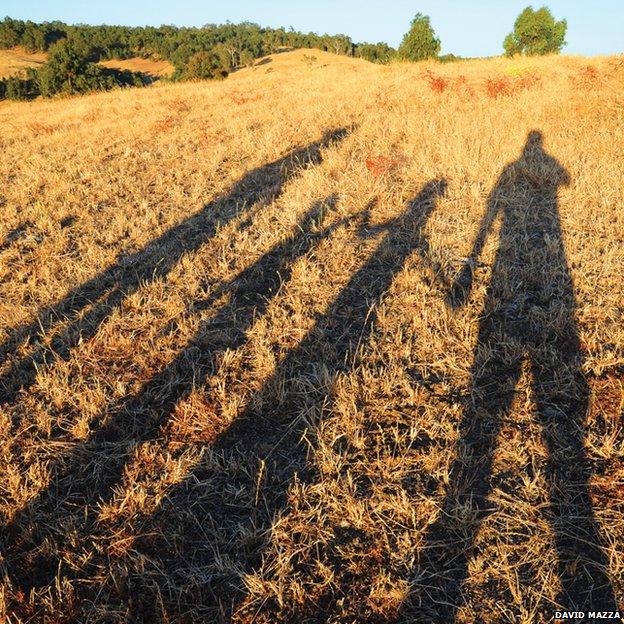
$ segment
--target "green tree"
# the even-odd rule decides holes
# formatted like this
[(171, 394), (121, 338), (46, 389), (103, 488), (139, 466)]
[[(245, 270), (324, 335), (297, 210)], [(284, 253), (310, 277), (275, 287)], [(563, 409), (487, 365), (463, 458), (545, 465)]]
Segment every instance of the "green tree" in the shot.
[(220, 67), (224, 70), (229, 73), (233, 68), (232, 61), (232, 57), (229, 50), (225, 44), (221, 43), (217, 43), (212, 49), (213, 54), (217, 56)]
[(0, 24), (0, 48), (10, 48), (19, 45), (22, 39), (25, 27), (25, 23), (17, 20), (14, 20), (7, 16)]
[(240, 53), (239, 58), (239, 62), (240, 66), (244, 67), (252, 64), (254, 59), (254, 55), (252, 51), (244, 49)]
[(549, 9), (545, 7), (535, 10), (529, 5), (516, 19), (513, 32), (506, 37), (503, 43), (506, 56), (512, 56), (516, 54), (535, 55), (541, 55), (559, 53), (565, 44), (565, 36), (567, 28), (566, 20), (556, 21)]
[(413, 61), (419, 61), (437, 57), (441, 48), (440, 40), (436, 37), (428, 16), (418, 13), (413, 19), (409, 30), (404, 36), (398, 51), (399, 57), (404, 60)]
[(15, 75), (0, 79), (0, 100), (4, 99), (21, 100), (26, 100), (35, 98), (39, 93), (38, 86), (36, 80), (36, 71), (31, 68), (28, 68), (25, 75)]
[(202, 50), (191, 56), (184, 70), (184, 78), (189, 80), (204, 79), (220, 79), (226, 77), (228, 72), (222, 66), (219, 56), (210, 51)]
[(99, 90), (108, 90), (118, 86), (141, 86), (145, 82), (138, 73), (105, 68), (91, 62), (77, 50), (70, 41), (63, 39), (51, 47), (48, 59), (36, 72), (36, 79), (41, 96), (50, 97), (57, 94), (66, 94), (83, 93)]
[(358, 44), (355, 48), (355, 56), (376, 63), (388, 63), (394, 56), (396, 51), (385, 43), (381, 42), (376, 44), (366, 43)]
[(38, 70), (38, 80), (41, 94), (48, 97), (60, 93), (71, 94), (79, 91), (80, 77), (86, 73), (89, 65), (88, 60), (77, 51), (67, 40), (63, 40), (51, 47), (47, 62)]

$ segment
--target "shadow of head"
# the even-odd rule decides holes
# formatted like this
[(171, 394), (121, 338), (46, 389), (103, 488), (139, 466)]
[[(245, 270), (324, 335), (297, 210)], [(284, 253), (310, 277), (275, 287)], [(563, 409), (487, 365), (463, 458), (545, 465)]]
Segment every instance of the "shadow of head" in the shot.
[(528, 134), (524, 149), (524, 153), (532, 153), (538, 150), (543, 150), (543, 135), (541, 131), (535, 130), (531, 130)]
[(512, 191), (513, 183), (518, 180), (528, 184), (531, 189), (539, 192), (554, 193), (557, 186), (566, 186), (571, 182), (569, 172), (554, 158), (544, 150), (544, 138), (542, 132), (535, 130), (531, 130), (528, 135), (520, 157), (509, 166), (508, 171), (511, 175), (503, 176), (503, 180), (507, 183), (507, 189)]
[(325, 146), (331, 145), (333, 143), (339, 142), (346, 138), (347, 135), (353, 132), (357, 129), (357, 125), (353, 125), (346, 127), (342, 127), (335, 129), (325, 131), (320, 141), (319, 140), (320, 145)]
[[(345, 126), (324, 131), (320, 139), (310, 144), (303, 148), (291, 152), (278, 161), (268, 164), (256, 171), (262, 174), (270, 170), (277, 164), (282, 173), (282, 177), (288, 178), (301, 167), (305, 167), (318, 165), (323, 159), (322, 150), (330, 149), (343, 141), (346, 137), (357, 129), (357, 125), (354, 124), (349, 126)], [(285, 181), (280, 179), (279, 183), (268, 189), (268, 195), (271, 196), (276, 189), (281, 189), (281, 184)], [(252, 178), (257, 176), (252, 172)]]

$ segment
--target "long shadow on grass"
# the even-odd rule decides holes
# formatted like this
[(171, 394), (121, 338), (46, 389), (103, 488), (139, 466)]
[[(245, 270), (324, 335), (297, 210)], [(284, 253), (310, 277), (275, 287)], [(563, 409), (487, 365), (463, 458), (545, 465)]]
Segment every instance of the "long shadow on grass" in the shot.
[[(215, 441), (209, 461), (201, 465), (169, 494), (162, 507), (141, 529), (142, 534), (159, 534), (153, 543), (142, 542), (146, 553), (155, 558), (153, 572), (163, 578), (176, 578), (180, 586), (193, 587), (196, 604), (226, 615), (242, 596), (240, 575), (253, 571), (260, 564), (272, 524), (285, 507), (287, 491), (295, 479), (299, 482), (311, 481), (313, 469), (307, 458), (316, 428), (331, 395), (327, 384), (337, 373), (350, 371), (359, 349), (365, 349), (376, 322), (378, 306), (410, 256), (416, 251), (434, 269), (423, 229), (446, 185), (445, 180), (431, 180), (410, 203), (401, 215), (380, 226), (359, 229), (362, 236), (383, 235), (372, 255), (354, 274), (298, 345), (281, 360), (275, 372), (264, 384), (255, 401)], [(149, 593), (144, 591), (143, 598), (133, 605), (133, 616), (138, 621), (147, 621), (155, 616)], [(172, 549), (170, 537), (174, 532), (181, 541)], [(192, 508), (192, 514), (180, 514), (179, 509)]]
[[(72, 455), (64, 458), (64, 469), (55, 475), (52, 485), (29, 504), (28, 508), (13, 519), (4, 539), (4, 555), (10, 575), (22, 592), (50, 584), (62, 563), (62, 553), (67, 550), (71, 532), (85, 541), (97, 530), (97, 507), (113, 499), (113, 488), (121, 483), (126, 461), (141, 443), (156, 440), (176, 404), (188, 396), (196, 385), (201, 386), (214, 370), (216, 358), (226, 349), (237, 349), (246, 339), (246, 332), (257, 318), (262, 315), (284, 280), (288, 281), (294, 263), (346, 221), (341, 220), (327, 228), (318, 227), (327, 211), (332, 210), (335, 198), (329, 197), (314, 204), (306, 213), (293, 234), (277, 244), (257, 261), (234, 277), (230, 282), (221, 285), (210, 295), (213, 302), (224, 296), (229, 300), (217, 309), (201, 327), (194, 338), (168, 366), (142, 387), (140, 392), (107, 410), (91, 438), (73, 451)], [(81, 509), (82, 520), (76, 520), (76, 509)], [(87, 569), (78, 569), (73, 576), (84, 574)], [(210, 307), (210, 301), (203, 301), (202, 306)]]
[[(428, 245), (422, 231), (437, 197), (445, 190), (445, 181), (435, 180), (426, 185), (401, 216), (367, 233), (385, 234), (370, 258), (352, 277), (296, 348), (284, 357), (251, 406), (245, 408), (239, 417), (215, 439), (208, 458), (169, 493), (152, 518), (134, 517), (130, 523), (113, 528), (97, 523), (96, 502), (111, 500), (112, 487), (122, 482), (124, 464), (138, 443), (158, 438), (176, 404), (213, 371), (217, 354), (242, 345), (251, 320), (266, 309), (267, 300), (289, 276), (293, 261), (332, 233), (330, 228), (309, 227), (318, 217), (319, 205), (309, 212), (296, 235), (275, 247), (231, 283), (231, 301), (199, 330), (198, 335), (173, 363), (144, 386), (140, 393), (112, 410), (111, 425), (100, 432), (102, 443), (132, 438), (116, 457), (112, 446), (107, 465), (98, 465), (99, 485), (77, 491), (70, 471), (38, 500), (13, 526), (13, 535), (4, 559), (15, 591), (51, 585), (56, 574), (72, 579), (84, 606), (95, 600), (128, 608), (131, 622), (157, 621), (159, 609), (167, 611), (175, 619), (187, 609), (225, 618), (240, 596), (240, 575), (255, 568), (263, 552), (268, 530), (285, 503), (287, 489), (295, 477), (305, 480), (309, 470), (304, 432), (313, 432), (328, 395), (324, 379), (340, 371), (349, 371), (358, 348), (365, 346), (375, 324), (377, 306), (410, 255), (416, 251), (428, 259)], [(91, 559), (77, 571), (64, 567), (59, 554), (67, 550), (73, 528), (90, 546)], [(133, 561), (141, 561), (141, 570), (134, 570), (126, 557), (112, 563), (105, 559), (112, 532), (135, 535), (132, 543)], [(116, 580), (98, 596), (83, 580), (101, 575), (103, 570)], [(71, 468), (89, 473), (93, 466), (82, 466), (78, 455)], [(42, 544), (55, 556), (38, 557)], [(46, 524), (37, 525), (37, 518), (51, 518)]]
[(557, 188), (570, 182), (567, 171), (543, 149), (541, 133), (532, 131), (520, 157), (505, 168), (492, 192), (470, 257), (449, 293), (448, 304), (457, 309), (465, 303), (472, 287), (474, 267), (497, 217), (501, 214), (500, 240), (480, 321), (478, 339), (473, 358), (471, 390), (459, 428), (460, 441), (450, 473), (448, 490), (439, 516), (424, 537), (412, 579), (412, 592), (404, 607), (402, 621), (453, 622), (466, 597), (467, 566), (475, 551), (475, 538), (492, 505), (487, 499), (491, 491), (493, 459), (503, 417), (510, 411), (523, 360), (529, 359), (536, 416), (543, 429), (543, 438), (549, 454), (545, 469), (550, 499), (549, 517), (555, 537), (561, 592), (557, 602), (563, 610), (616, 610), (614, 595), (607, 572), (607, 560), (588, 494), (589, 464), (584, 451), (584, 420), (588, 404), (588, 387), (582, 371), (583, 360), (575, 320), (575, 301), (572, 279), (566, 257), (558, 211)]
[[(197, 250), (213, 237), (218, 229), (258, 204), (269, 203), (279, 195), (284, 185), (301, 167), (319, 162), (321, 149), (333, 142), (342, 140), (348, 132), (344, 127), (326, 133), (320, 140), (248, 173), (224, 195), (217, 198), (193, 215), (148, 244), (69, 292), (62, 300), (40, 311), (33, 322), (14, 328), (4, 344), (0, 345), (0, 359), (13, 360), (0, 375), (0, 405), (14, 401), (20, 389), (26, 389), (34, 382), (38, 366), (52, 363), (59, 358), (66, 359), (78, 343), (93, 336), (98, 328), (122, 301), (142, 286), (167, 276), (177, 265), (184, 256)], [(16, 355), (25, 349), (28, 355)]]
[[(287, 275), (293, 261), (329, 232), (311, 233), (314, 224), (332, 204), (333, 197), (311, 208), (302, 221), (297, 234), (278, 245), (249, 268), (212, 294), (216, 298), (228, 291), (231, 296), (229, 303), (217, 310), (205, 332), (215, 343), (212, 351), (202, 350), (201, 333), (165, 371), (153, 379), (140, 395), (114, 408), (98, 422), (93, 423), (94, 435), (63, 459), (63, 469), (55, 474), (51, 485), (12, 520), (1, 541), (4, 562), (17, 587), (26, 590), (47, 586), (61, 565), (62, 553), (67, 551), (70, 532), (74, 539), (83, 540), (88, 533), (84, 528), (95, 521), (88, 506), (110, 498), (110, 488), (119, 482), (129, 448), (156, 435), (161, 422), (175, 402), (189, 392), (198, 378), (206, 375), (217, 350), (237, 347), (256, 315), (261, 314), (280, 282)], [(135, 254), (126, 272), (119, 266), (113, 267), (74, 291), (60, 303), (46, 311), (42, 325), (49, 330), (62, 314), (74, 314), (77, 318), (57, 341), (66, 353), (79, 337), (95, 333), (97, 327), (123, 298), (147, 280), (166, 275), (185, 254), (198, 248), (214, 234), (217, 225), (235, 217), (261, 200), (268, 201), (277, 197), (283, 184), (301, 167), (320, 161), (320, 149), (346, 137), (346, 129), (326, 133), (320, 141), (246, 175), (227, 196), (207, 205), (203, 210)], [(58, 352), (38, 348), (33, 356), (14, 365), (14, 374), (34, 367), (38, 357), (59, 356)], [(75, 512), (79, 505), (88, 510), (87, 516), (77, 521)], [(82, 308), (87, 308), (86, 315), (77, 317)], [(97, 299), (93, 307), (88, 307), (92, 297)], [(25, 330), (34, 331), (34, 324)], [(160, 409), (149, 410), (158, 404)]]

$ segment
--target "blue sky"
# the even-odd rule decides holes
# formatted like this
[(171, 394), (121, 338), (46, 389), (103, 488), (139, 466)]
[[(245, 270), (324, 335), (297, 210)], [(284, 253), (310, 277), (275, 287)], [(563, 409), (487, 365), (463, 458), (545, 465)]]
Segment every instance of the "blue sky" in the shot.
[[(296, 30), (348, 34), (355, 41), (384, 41), (396, 47), (416, 12), (428, 14), (442, 43), (444, 53), (453, 53), (464, 56), (488, 56), (502, 53), (502, 39), (511, 29), (516, 16), (531, 0), (386, 0), (382, 1), (358, 0), (219, 0), (90, 0), (1, 0), (0, 15), (36, 21), (50, 21), (56, 19), (71, 23), (142, 25), (170, 24), (200, 26), (207, 23), (253, 21), (265, 26), (293, 26)], [(567, 46), (564, 53), (590, 55), (624, 53), (624, 0), (551, 0), (546, 2), (557, 19), (565, 17), (568, 21)], [(532, 3), (535, 8), (543, 5), (540, 1)]]

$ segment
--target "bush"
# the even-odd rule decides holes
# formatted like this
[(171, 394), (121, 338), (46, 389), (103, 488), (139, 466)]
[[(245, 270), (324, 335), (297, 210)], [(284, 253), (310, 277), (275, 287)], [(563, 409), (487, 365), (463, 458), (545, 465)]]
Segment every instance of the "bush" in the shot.
[(0, 99), (23, 100), (27, 100), (35, 98), (39, 93), (35, 70), (28, 69), (25, 77), (21, 76), (11, 76), (0, 80)]
[(430, 87), (434, 92), (439, 93), (443, 93), (447, 89), (449, 81), (441, 76), (437, 76), (430, 71), (426, 71), (425, 77)]
[(111, 85), (110, 88), (113, 88), (117, 86), (126, 87), (140, 87), (148, 84), (153, 80), (149, 77), (139, 72), (133, 72), (129, 70), (122, 70), (110, 68), (105, 68), (96, 66), (104, 76), (107, 85)]
[(101, 90), (109, 90), (117, 86), (142, 86), (146, 82), (141, 75), (127, 70), (118, 70), (105, 68), (90, 62), (84, 51), (80, 52), (66, 39), (52, 46), (48, 61), (37, 71), (37, 81), (40, 93), (47, 98), (61, 93), (66, 95)]
[(365, 43), (356, 45), (355, 55), (360, 58), (362, 58), (371, 62), (384, 64), (389, 62), (394, 56), (396, 52), (393, 48), (382, 42), (375, 44)]
[(560, 52), (565, 43), (565, 36), (567, 28), (566, 20), (556, 21), (548, 8), (543, 7), (536, 11), (530, 5), (516, 19), (513, 32), (506, 37), (503, 44), (506, 56), (512, 56), (517, 54), (534, 55), (542, 55)]
[(411, 23), (410, 30), (405, 34), (398, 51), (400, 59), (411, 61), (419, 61), (437, 57), (441, 48), (440, 40), (436, 38), (434, 30), (431, 26), (429, 17), (418, 13)]
[(228, 71), (222, 65), (222, 60), (220, 56), (211, 51), (199, 51), (192, 55), (189, 59), (183, 71), (182, 76), (185, 79), (192, 80), (215, 79), (223, 79), (228, 75)]
[(446, 54), (438, 57), (438, 60), (442, 63), (448, 63), (457, 62), (465, 59), (462, 58), (453, 54)]

